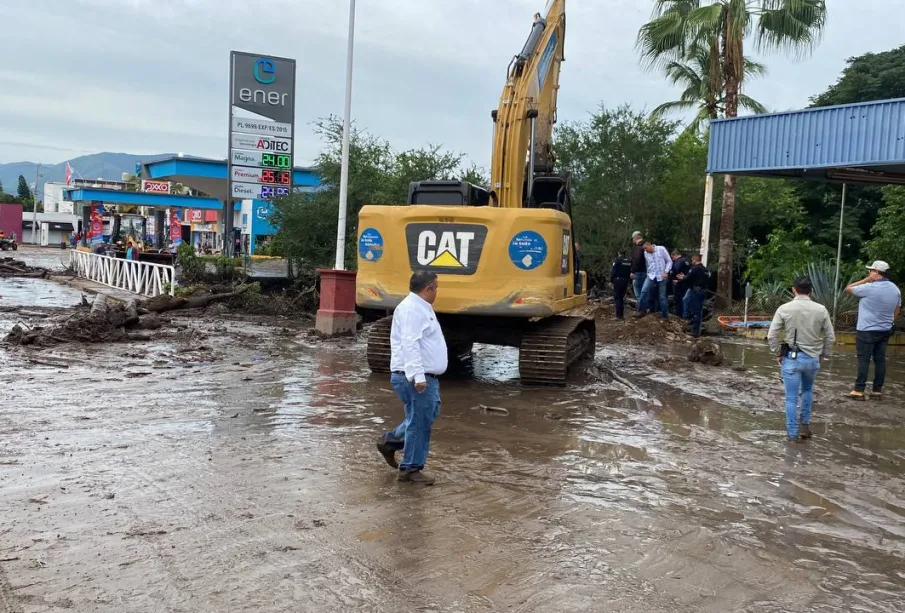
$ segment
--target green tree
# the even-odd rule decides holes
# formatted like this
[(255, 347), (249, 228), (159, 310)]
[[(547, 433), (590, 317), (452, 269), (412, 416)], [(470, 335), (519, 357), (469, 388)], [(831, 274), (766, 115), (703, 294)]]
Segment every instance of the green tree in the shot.
[[(583, 265), (595, 282), (600, 283), (608, 275), (610, 262), (619, 250), (629, 248), (632, 230), (640, 230), (654, 240), (666, 243), (674, 237), (673, 223), (665, 213), (662, 197), (667, 191), (661, 180), (668, 165), (673, 146), (671, 140), (677, 131), (678, 123), (647, 115), (624, 106), (614, 110), (602, 107), (586, 122), (567, 122), (557, 129), (554, 147), (559, 171), (571, 172), (573, 208), (576, 236), (582, 247)], [(703, 186), (703, 166), (695, 179)], [(672, 170), (676, 175), (686, 172), (677, 164)], [(700, 206), (700, 199), (694, 205)]]
[[(811, 98), (812, 106), (816, 107), (864, 102), (905, 97), (905, 45), (885, 52), (864, 54), (850, 59), (836, 83), (820, 94)], [(861, 255), (861, 247), (879, 221), (881, 210), (885, 205), (884, 192), (880, 187), (849, 185), (848, 189), (843, 232), (843, 259), (853, 259)], [(835, 255), (842, 190), (840, 185), (801, 182), (796, 189), (805, 205), (812, 225), (815, 229), (814, 243), (826, 245)]]
[[(825, 0), (654, 0), (653, 18), (639, 32), (638, 43), (642, 57), (649, 67), (659, 67), (671, 62), (680, 62), (686, 59), (690, 50), (700, 46), (709, 49), (719, 56), (720, 76), (721, 94), (724, 98), (724, 113), (726, 117), (736, 117), (739, 109), (745, 76), (745, 41), (752, 35), (761, 49), (778, 49), (800, 53), (813, 47), (822, 31), (826, 20)], [(735, 228), (736, 178), (728, 174), (724, 180), (719, 242), (718, 295), (723, 304), (731, 302), (733, 252)]]
[[(402, 205), (407, 202), (409, 185), (412, 181), (460, 178), (463, 174), (473, 180), (483, 179), (480, 169), (471, 168), (464, 170), (460, 168), (464, 156), (444, 151), (437, 145), (400, 152), (395, 151), (389, 142), (353, 127), (350, 141), (349, 183), (347, 209), (346, 264), (354, 268), (357, 256), (357, 216), (361, 207), (367, 204)], [(272, 222), (279, 230), (270, 247), (270, 253), (289, 257), (295, 270), (301, 272), (320, 267), (332, 267), (334, 260), (341, 169), (342, 121), (334, 116), (317, 123), (317, 132), (325, 142), (325, 149), (317, 158), (315, 166), (322, 179), (321, 188), (313, 194), (297, 193), (275, 201)]]
[(846, 67), (838, 81), (824, 92), (811, 98), (812, 106), (817, 107), (905, 97), (905, 45), (889, 51), (880, 53), (869, 53), (848, 59)]
[(26, 180), (23, 175), (19, 175), (18, 179), (17, 192), (17, 196), (23, 204), (27, 201), (31, 202), (32, 198), (32, 193)]
[[(684, 61), (670, 61), (663, 68), (669, 83), (684, 87), (679, 100), (661, 104), (652, 111), (654, 115), (661, 116), (669, 113), (695, 111), (695, 116), (685, 129), (695, 132), (700, 132), (708, 127), (710, 121), (724, 115), (726, 99), (720, 78), (719, 56), (716, 49), (694, 45)], [(739, 93), (739, 107), (757, 114), (766, 113), (767, 109), (758, 101), (744, 94)], [(766, 69), (764, 65), (745, 57), (745, 74), (746, 80), (766, 74)]]
[(671, 143), (659, 178), (660, 192), (655, 211), (656, 215), (650, 226), (654, 229), (653, 234), (671, 249), (676, 248), (690, 255), (700, 251), (701, 228), (701, 206), (704, 198), (705, 184), (704, 180), (707, 162), (707, 142), (696, 133), (686, 130)]
[[(884, 205), (879, 214), (877, 222), (873, 229), (873, 237), (866, 245), (866, 254), (873, 260), (880, 259), (888, 262), (895, 274), (902, 275), (905, 270), (905, 242), (902, 238), (905, 234), (905, 187), (899, 186), (888, 186), (883, 189), (883, 199)], [(904, 277), (900, 276), (898, 280), (902, 281)]]

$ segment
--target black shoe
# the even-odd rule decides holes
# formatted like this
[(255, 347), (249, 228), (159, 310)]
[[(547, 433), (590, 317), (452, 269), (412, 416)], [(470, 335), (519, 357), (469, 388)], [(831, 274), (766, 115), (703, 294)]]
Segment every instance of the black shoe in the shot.
[(645, 317), (649, 314), (648, 313), (643, 311), (638, 313), (634, 316), (636, 319), (640, 319)]
[(392, 468), (397, 469), (399, 466), (395, 456), (396, 450), (386, 439), (383, 438), (377, 442), (377, 448), (385, 460)]
[(813, 437), (813, 433), (811, 429), (809, 424), (800, 424), (800, 429), (799, 433), (801, 439), (805, 440), (809, 439)]
[(418, 469), (419, 470), (401, 471), (396, 479), (401, 482), (406, 482), (430, 486), (435, 483), (435, 478), (423, 472), (422, 470)]

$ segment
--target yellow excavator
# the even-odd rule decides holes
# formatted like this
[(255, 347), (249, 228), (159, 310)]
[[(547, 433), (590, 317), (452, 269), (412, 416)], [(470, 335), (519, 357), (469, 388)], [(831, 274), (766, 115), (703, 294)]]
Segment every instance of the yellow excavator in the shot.
[[(519, 347), (519, 374), (522, 383), (564, 385), (569, 368), (579, 359), (594, 356), (596, 330), (592, 319), (560, 315), (587, 302), (587, 275), (580, 269), (571, 212), (570, 177), (554, 173), (552, 139), (561, 64), (564, 59), (565, 0), (549, 0), (543, 14), (536, 14), (529, 37), (520, 53), (511, 60), (498, 109), (492, 112), (494, 136), (490, 189), (459, 181), (423, 181), (410, 184), (407, 206), (364, 206), (359, 213), (358, 268), (355, 299), (359, 307), (389, 312), (407, 295), (410, 271), (429, 270), (439, 274), (441, 288), (434, 306), (454, 358), (466, 358), (475, 343)], [(389, 371), (391, 316), (375, 321), (369, 332), (367, 358), (372, 372)]]

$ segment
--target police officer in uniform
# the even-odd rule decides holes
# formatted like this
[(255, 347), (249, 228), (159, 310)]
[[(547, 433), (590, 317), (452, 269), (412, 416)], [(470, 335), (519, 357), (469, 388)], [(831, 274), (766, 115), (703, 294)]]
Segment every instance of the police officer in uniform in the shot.
[(624, 320), (624, 302), (628, 287), (631, 283), (632, 269), (632, 261), (626, 257), (626, 251), (620, 251), (617, 258), (612, 262), (611, 277), (611, 284), (613, 289), (616, 312), (616, 318), (620, 320)]

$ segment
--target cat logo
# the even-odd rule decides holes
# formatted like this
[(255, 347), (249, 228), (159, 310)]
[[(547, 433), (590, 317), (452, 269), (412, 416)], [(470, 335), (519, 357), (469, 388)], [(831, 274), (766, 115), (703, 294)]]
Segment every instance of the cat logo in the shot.
[(406, 240), (408, 245), (409, 259), (412, 270), (430, 270), (439, 274), (447, 274), (470, 275), (475, 274), (488, 231), (485, 226), (473, 224), (415, 223), (406, 226)]

